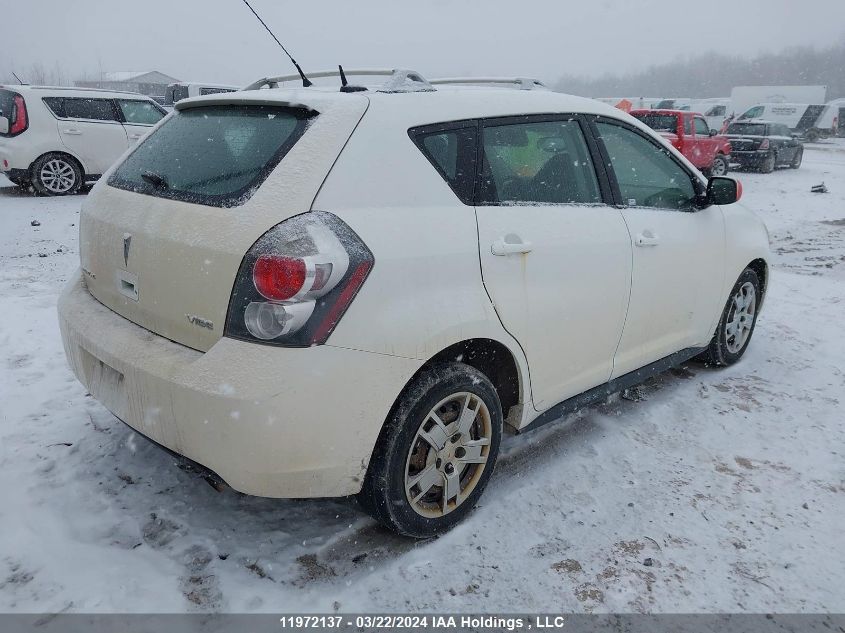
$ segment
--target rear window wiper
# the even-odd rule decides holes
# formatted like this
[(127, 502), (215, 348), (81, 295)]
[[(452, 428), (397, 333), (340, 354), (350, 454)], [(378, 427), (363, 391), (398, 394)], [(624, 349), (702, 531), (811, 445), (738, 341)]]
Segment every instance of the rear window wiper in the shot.
[(157, 188), (163, 189), (167, 189), (169, 187), (169, 183), (167, 182), (166, 178), (154, 172), (148, 171), (143, 171), (140, 177)]

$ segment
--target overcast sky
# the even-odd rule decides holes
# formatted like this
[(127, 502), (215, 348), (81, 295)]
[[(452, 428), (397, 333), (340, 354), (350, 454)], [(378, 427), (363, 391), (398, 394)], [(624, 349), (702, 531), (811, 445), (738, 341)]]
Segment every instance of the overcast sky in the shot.
[[(674, 58), (709, 50), (748, 56), (796, 45), (828, 46), (845, 38), (845, 0), (733, 0), (693, 2), (689, 0), (419, 0), (412, 2), (377, 0), (340, 0), (312, 1), (250, 0), (253, 5), (306, 70), (328, 68), (340, 63), (347, 67), (409, 67), (430, 77), (456, 74), (536, 76), (553, 84), (563, 74), (624, 73)], [(117, 0), (30, 0), (24, 3), (0, 0), (0, 78), (14, 70), (23, 75), (35, 61), (51, 68), (58, 61), (71, 78), (84, 71), (95, 77), (100, 71), (157, 70), (184, 80), (242, 84), (262, 76), (293, 71), (279, 49), (240, 0), (148, 0), (130, 3)]]

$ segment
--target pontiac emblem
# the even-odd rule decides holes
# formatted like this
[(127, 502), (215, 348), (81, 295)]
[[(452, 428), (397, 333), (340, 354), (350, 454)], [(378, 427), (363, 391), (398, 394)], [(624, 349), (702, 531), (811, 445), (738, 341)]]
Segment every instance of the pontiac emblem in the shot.
[(124, 233), (123, 240), (123, 254), (125, 267), (128, 266), (128, 260), (131, 244), (132, 239), (132, 235), (128, 233)]

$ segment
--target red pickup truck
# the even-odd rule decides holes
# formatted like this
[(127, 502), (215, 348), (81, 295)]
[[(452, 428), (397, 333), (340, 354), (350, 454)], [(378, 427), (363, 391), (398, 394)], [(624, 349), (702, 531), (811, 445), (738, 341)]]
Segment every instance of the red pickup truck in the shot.
[(709, 176), (721, 176), (728, 172), (731, 148), (728, 138), (711, 129), (702, 115), (688, 111), (661, 109), (638, 109), (629, 113), (662, 135), (691, 162), (699, 169)]

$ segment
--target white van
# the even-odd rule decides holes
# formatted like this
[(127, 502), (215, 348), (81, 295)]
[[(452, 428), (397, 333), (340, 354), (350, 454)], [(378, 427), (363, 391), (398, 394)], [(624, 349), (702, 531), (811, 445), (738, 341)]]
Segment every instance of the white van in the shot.
[(168, 85), (165, 94), (165, 107), (171, 107), (177, 102), (185, 98), (215, 94), (233, 92), (241, 88), (236, 86), (206, 83), (186, 82), (179, 82)]
[(830, 125), (825, 128), (819, 127), (819, 120), (826, 108), (826, 104), (790, 103), (761, 103), (753, 106), (741, 114), (737, 120), (763, 119), (785, 125), (793, 132), (801, 135), (811, 141), (830, 135)]

